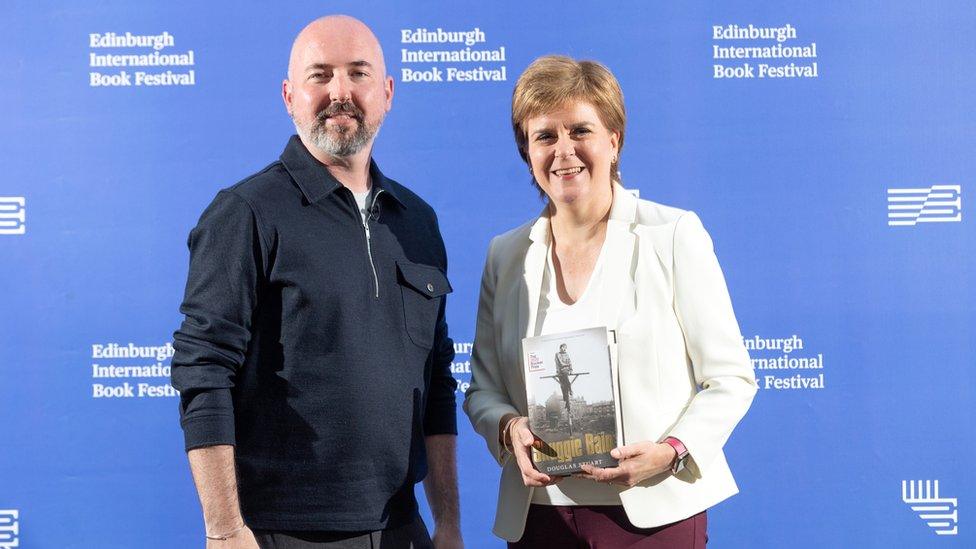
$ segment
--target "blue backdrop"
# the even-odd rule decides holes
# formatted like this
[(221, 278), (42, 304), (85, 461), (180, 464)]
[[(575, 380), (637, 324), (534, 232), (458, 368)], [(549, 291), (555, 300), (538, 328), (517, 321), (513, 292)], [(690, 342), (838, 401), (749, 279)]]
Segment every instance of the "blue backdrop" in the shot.
[[(177, 548), (202, 546), (202, 518), (184, 455), (175, 395), (167, 390), (170, 343), (187, 271), (186, 235), (215, 193), (274, 160), (294, 130), (279, 97), (291, 41), (306, 22), (327, 12), (350, 13), (370, 24), (383, 44), (397, 92), (374, 153), (383, 170), (424, 196), (438, 212), (450, 258), (449, 324), (458, 348), (456, 376), (466, 386), (480, 274), (489, 238), (535, 216), (542, 206), (515, 149), (508, 121), (511, 90), (519, 73), (537, 56), (555, 52), (602, 61), (616, 73), (626, 96), (629, 124), (622, 160), (623, 183), (645, 198), (698, 212), (713, 237), (762, 390), (726, 450), (742, 493), (709, 511), (711, 543), (719, 547), (976, 547), (965, 506), (976, 493), (974, 475), (965, 473), (974, 456), (974, 232), (967, 212), (976, 141), (976, 6), (968, 1), (655, 3), (379, 1), (293, 2), (108, 2), (17, 2), (6, 2), (0, 44), (0, 258), (0, 421), (0, 548)], [(490, 533), (499, 470), (460, 413), (459, 458), (463, 532), (470, 547), (501, 547)], [(472, 43), (412, 41), (418, 30), (474, 31)], [(406, 81), (424, 74), (444, 81)]]

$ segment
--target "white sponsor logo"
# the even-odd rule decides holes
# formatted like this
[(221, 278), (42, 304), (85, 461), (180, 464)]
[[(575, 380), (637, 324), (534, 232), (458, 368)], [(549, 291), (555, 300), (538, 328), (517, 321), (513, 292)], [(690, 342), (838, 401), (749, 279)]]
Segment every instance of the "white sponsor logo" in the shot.
[(473, 350), (473, 342), (454, 342), (455, 359), (450, 366), (451, 373), (454, 375), (457, 382), (457, 390), (463, 395), (467, 390), (470, 385), (471, 373), (470, 360), (470, 356)]
[(0, 511), (0, 549), (6, 549), (19, 547), (19, 510), (4, 509)]
[(0, 196), (0, 235), (24, 235), (26, 230), (25, 221), (25, 197), (4, 197)]
[(798, 29), (789, 23), (780, 27), (757, 27), (752, 24), (741, 26), (737, 24), (719, 25), (712, 25), (712, 37), (716, 42), (712, 44), (713, 71), (713, 79), (754, 79), (819, 78), (817, 42), (798, 41)]
[[(180, 394), (169, 382), (171, 375), (170, 359), (174, 356), (175, 352), (171, 342), (166, 342), (162, 345), (137, 345), (133, 343), (122, 344), (112, 342), (91, 344), (92, 358), (98, 362), (91, 362), (92, 378), (98, 381), (92, 384), (91, 397), (98, 399), (175, 397)], [(139, 378), (149, 380), (146, 382), (131, 382), (122, 380)]]
[(757, 335), (743, 339), (744, 346), (750, 352), (752, 365), (755, 371), (760, 388), (780, 390), (808, 389), (815, 390), (825, 389), (824, 354), (805, 348), (804, 339), (795, 334), (790, 337), (784, 338), (761, 337)]
[(888, 212), (888, 226), (913, 226), (918, 223), (935, 222), (961, 222), (961, 185), (934, 185), (928, 188), (892, 188), (887, 190)]
[(474, 29), (461, 31), (438, 28), (432, 31), (426, 28), (401, 29), (401, 50), (400, 61), (404, 65), (401, 69), (401, 83), (431, 83), (462, 82), (469, 83), (507, 81), (507, 54), (505, 45), (489, 46), (487, 34), (476, 26)]
[[(94, 87), (143, 87), (166, 86), (194, 86), (196, 82), (195, 77), (195, 52), (191, 49), (180, 51), (164, 51), (177, 45), (175, 36), (166, 31), (156, 35), (137, 35), (130, 32), (121, 33), (111, 32), (89, 34), (89, 68), (89, 86)], [(101, 51), (106, 49), (111, 50), (105, 54)]]
[(958, 519), (957, 498), (941, 498), (939, 494), (939, 480), (911, 481), (902, 480), (902, 498), (921, 519), (939, 535), (958, 535)]

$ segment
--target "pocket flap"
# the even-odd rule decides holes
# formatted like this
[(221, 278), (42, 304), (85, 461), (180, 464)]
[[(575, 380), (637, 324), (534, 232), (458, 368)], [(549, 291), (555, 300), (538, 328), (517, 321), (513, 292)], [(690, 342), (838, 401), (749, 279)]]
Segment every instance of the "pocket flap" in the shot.
[(447, 279), (440, 269), (432, 266), (398, 261), (396, 263), (401, 283), (409, 286), (421, 294), (429, 298), (441, 297), (453, 291)]

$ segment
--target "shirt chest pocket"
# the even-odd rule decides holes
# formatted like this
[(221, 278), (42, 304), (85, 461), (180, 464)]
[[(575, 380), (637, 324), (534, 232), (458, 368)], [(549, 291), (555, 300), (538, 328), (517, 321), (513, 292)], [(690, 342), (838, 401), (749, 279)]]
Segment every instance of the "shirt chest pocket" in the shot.
[(436, 267), (402, 261), (397, 261), (398, 280), (403, 302), (405, 330), (411, 342), (423, 348), (430, 349), (433, 344), (439, 308), (443, 297), (453, 291), (444, 273)]

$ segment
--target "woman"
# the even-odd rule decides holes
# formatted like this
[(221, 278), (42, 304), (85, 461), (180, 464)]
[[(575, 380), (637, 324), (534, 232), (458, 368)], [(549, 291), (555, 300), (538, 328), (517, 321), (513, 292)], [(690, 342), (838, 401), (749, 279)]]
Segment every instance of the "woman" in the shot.
[[(509, 547), (705, 547), (705, 509), (738, 492), (722, 452), (723, 445), (748, 408), (757, 388), (710, 238), (695, 214), (636, 198), (620, 186), (618, 164), (624, 141), (625, 119), (622, 93), (613, 75), (601, 64), (548, 55), (535, 61), (520, 77), (513, 94), (512, 123), (519, 152), (548, 203), (539, 218), (492, 240), (483, 276), (472, 364), (472, 381), (463, 408), (503, 469), (494, 532), (510, 542)], [(527, 407), (520, 357), (521, 338), (604, 325), (616, 331), (620, 400), (626, 441), (611, 453), (620, 464), (607, 470), (585, 466), (583, 474), (563, 479), (542, 474), (533, 467), (529, 452), (534, 440), (526, 417)]]

